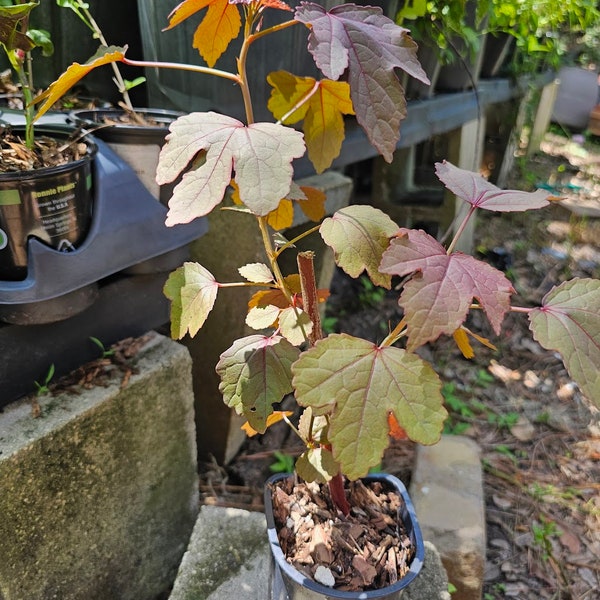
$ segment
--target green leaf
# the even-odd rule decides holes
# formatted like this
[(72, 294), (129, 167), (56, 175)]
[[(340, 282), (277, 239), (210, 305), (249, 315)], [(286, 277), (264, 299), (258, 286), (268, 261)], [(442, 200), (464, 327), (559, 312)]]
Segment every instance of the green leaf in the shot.
[(590, 401), (600, 408), (600, 280), (590, 279), (574, 279), (552, 289), (543, 299), (542, 306), (530, 312), (530, 327), (536, 340), (546, 349), (558, 351), (561, 355), (569, 373)]
[(229, 349), (222, 353), (216, 369), (221, 381), (219, 388), (227, 405), (234, 408), (238, 414), (243, 414), (253, 429), (263, 434), (267, 425), (267, 418), (273, 411), (272, 405), (281, 401), (286, 394), (291, 393), (291, 365), (298, 357), (300, 351), (281, 336), (272, 336), (252, 335), (235, 341)]
[(188, 332), (193, 337), (203, 325), (214, 305), (219, 285), (209, 271), (197, 263), (187, 262), (176, 270), (171, 273), (163, 289), (163, 293), (171, 302), (171, 335), (176, 339), (181, 339)]
[(336, 264), (352, 277), (357, 278), (365, 269), (374, 284), (390, 289), (391, 285), (391, 276), (379, 272), (379, 266), (383, 253), (388, 246), (390, 237), (396, 234), (399, 228), (385, 213), (370, 206), (354, 205), (339, 210), (331, 217), (324, 220), (320, 228), (321, 235), (326, 244), (334, 250)]
[(28, 53), (35, 45), (34, 41), (28, 36), (20, 30), (22, 23), (29, 15), (32, 10), (39, 5), (39, 2), (29, 2), (21, 4), (8, 6), (0, 6), (0, 41), (7, 53), (9, 59), (12, 63), (11, 51), (18, 49)]
[(331, 451), (321, 447), (309, 449), (299, 456), (295, 465), (295, 469), (298, 475), (307, 482), (312, 482), (325, 483), (332, 479), (339, 471), (339, 466), (334, 459)]
[(301, 406), (312, 407), (315, 416), (329, 414), (330, 424), (327, 437), (331, 443), (334, 459), (340, 464), (342, 472), (352, 480), (365, 475), (371, 467), (379, 463), (388, 444), (388, 415), (391, 411), (410, 439), (423, 444), (432, 444), (438, 442), (447, 413), (443, 405), (440, 380), (430, 365), (416, 355), (396, 347), (380, 347), (370, 342), (344, 334), (332, 334), (302, 354), (292, 368), (297, 401)]

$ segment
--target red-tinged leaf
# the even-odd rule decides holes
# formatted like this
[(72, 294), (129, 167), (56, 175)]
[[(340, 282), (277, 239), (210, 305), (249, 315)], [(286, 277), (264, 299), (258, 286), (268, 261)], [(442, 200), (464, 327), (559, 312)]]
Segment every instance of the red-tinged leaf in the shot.
[(514, 291), (510, 282), (501, 272), (471, 256), (460, 253), (447, 254), (443, 246), (433, 238), (421, 230), (401, 229), (402, 235), (392, 240), (382, 259), (380, 270), (391, 275), (405, 276), (416, 272), (418, 274), (406, 283), (398, 303), (404, 308), (408, 332), (407, 349), (412, 350), (445, 334), (451, 335), (460, 327), (466, 318), (473, 298), (477, 299), (484, 310), (495, 332), (499, 334), (504, 315), (510, 307), (510, 296)]
[(243, 414), (252, 428), (261, 434), (266, 430), (268, 417), (273, 413), (272, 405), (282, 400), (285, 395), (291, 392), (291, 365), (298, 357), (300, 351), (280, 336), (267, 337), (259, 335), (252, 335), (235, 341), (229, 349), (222, 353), (216, 369), (221, 379), (219, 388), (227, 405), (234, 408), (238, 414)]
[(339, 155), (345, 134), (343, 115), (354, 114), (348, 83), (328, 80), (317, 81), (310, 77), (298, 77), (285, 71), (277, 71), (269, 74), (268, 81), (273, 87), (268, 107), (277, 119), (281, 119), (298, 106), (284, 121), (288, 125), (304, 119), (303, 128), (309, 158), (319, 174), (329, 167), (334, 159)]
[(440, 379), (429, 364), (416, 355), (396, 347), (379, 347), (373, 343), (344, 334), (333, 334), (322, 340), (301, 355), (292, 368), (297, 401), (302, 406), (311, 407), (315, 415), (329, 414), (328, 439), (331, 443), (334, 459), (340, 464), (342, 472), (352, 480), (365, 475), (369, 468), (379, 463), (385, 449), (389, 445), (388, 428), (388, 414), (392, 413), (409, 438), (422, 444), (432, 444), (438, 441), (447, 413), (443, 406)]
[(515, 212), (541, 208), (549, 204), (550, 194), (542, 190), (538, 190), (534, 192), (527, 192), (516, 190), (503, 190), (484, 179), (480, 174), (459, 168), (446, 161), (436, 164), (436, 173), (438, 177), (450, 191), (460, 198), (478, 208), (501, 212)]
[(219, 58), (229, 45), (231, 41), (237, 37), (241, 28), (241, 17), (238, 8), (227, 0), (185, 0), (174, 9), (169, 16), (169, 26), (165, 29), (171, 29), (208, 6), (208, 10), (195, 31), (193, 38), (193, 47), (198, 51), (209, 67), (213, 67)]
[(575, 279), (564, 283), (553, 289), (544, 297), (541, 307), (530, 311), (530, 327), (536, 340), (545, 348), (559, 352), (570, 375), (579, 386), (585, 396), (600, 408), (600, 280), (590, 279)]
[(163, 290), (165, 295), (171, 302), (171, 335), (176, 339), (182, 339), (188, 332), (193, 337), (203, 325), (214, 305), (219, 285), (209, 271), (197, 263), (187, 262), (169, 275)]
[(393, 439), (400, 440), (407, 440), (408, 436), (406, 432), (399, 424), (394, 414), (391, 411), (388, 415), (388, 420), (389, 434)]
[(66, 71), (43, 92), (34, 98), (33, 103), (43, 102), (36, 112), (35, 119), (39, 119), (43, 115), (78, 82), (86, 76), (91, 71), (97, 68), (112, 63), (119, 62), (124, 58), (127, 47), (101, 47), (85, 64), (74, 63), (70, 65)]
[(430, 83), (417, 58), (417, 46), (405, 30), (383, 15), (380, 8), (360, 7), (350, 4), (338, 6), (327, 12), (323, 7), (313, 3), (304, 2), (296, 9), (295, 19), (310, 27), (309, 48), (318, 67), (328, 79), (338, 80), (346, 71), (353, 105), (359, 123), (365, 131), (372, 145), (390, 162), (399, 137), (400, 122), (406, 115), (406, 103), (403, 89), (394, 69), (398, 67), (425, 83)]
[[(234, 170), (241, 201), (256, 215), (264, 216), (277, 208), (281, 200), (289, 192), (293, 176), (292, 159), (301, 157), (305, 149), (302, 134), (288, 127), (271, 123), (256, 123), (246, 127), (243, 123), (228, 116), (212, 112), (204, 113), (192, 113), (179, 118), (171, 126), (160, 154), (157, 172), (157, 183), (162, 184), (174, 181), (180, 173), (185, 172), (170, 201), (166, 224), (170, 226), (191, 221), (195, 218), (207, 214), (221, 202)], [(193, 164), (194, 158), (205, 149), (205, 160), (198, 166)], [(186, 171), (191, 162), (193, 167)]]
[[(293, 415), (293, 411), (275, 411), (267, 418), (266, 423), (266, 429), (273, 425), (280, 422), (286, 418)], [(247, 420), (241, 427), (248, 437), (254, 437), (259, 433), (251, 427)]]
[(388, 246), (390, 237), (397, 233), (398, 227), (390, 218), (381, 211), (373, 207), (360, 205), (354, 205), (339, 210), (331, 217), (324, 220), (320, 228), (321, 235), (326, 244), (334, 250), (336, 264), (352, 277), (357, 278), (365, 269), (374, 284), (389, 289), (391, 285), (391, 277), (380, 272), (378, 268), (384, 251)]

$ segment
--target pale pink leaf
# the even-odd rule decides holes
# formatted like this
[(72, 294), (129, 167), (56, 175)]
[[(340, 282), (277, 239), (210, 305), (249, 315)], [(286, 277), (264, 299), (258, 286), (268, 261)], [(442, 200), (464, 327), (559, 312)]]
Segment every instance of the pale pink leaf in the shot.
[(379, 8), (358, 6), (351, 4), (337, 6), (328, 11), (318, 4), (302, 2), (295, 12), (295, 19), (310, 27), (309, 48), (318, 67), (328, 79), (337, 80), (346, 72), (352, 101), (358, 122), (366, 133), (371, 144), (390, 162), (399, 137), (400, 122), (406, 115), (406, 103), (403, 89), (395, 70), (396, 66), (425, 83), (429, 81), (417, 58), (417, 46), (406, 30), (385, 16)]
[(542, 190), (537, 190), (533, 192), (528, 192), (517, 190), (504, 190), (487, 181), (484, 177), (477, 173), (462, 169), (455, 166), (447, 161), (436, 163), (436, 174), (445, 186), (458, 197), (478, 208), (492, 211), (505, 212), (517, 212), (541, 208), (548, 205), (550, 194)]
[(170, 203), (166, 223), (169, 226), (190, 221), (197, 217), (208, 214), (222, 199), (234, 173), (241, 200), (254, 214), (264, 216), (275, 209), (290, 190), (293, 175), (292, 160), (303, 155), (305, 148), (302, 133), (288, 127), (272, 123), (257, 123), (246, 126), (241, 122), (228, 116), (212, 112), (185, 115), (172, 123), (164, 145), (161, 151), (157, 171), (157, 182), (162, 185), (173, 181), (183, 172), (182, 180), (175, 188)]
[(405, 285), (398, 302), (404, 309), (407, 321), (408, 337), (407, 348), (412, 350), (445, 334), (453, 334), (465, 320), (474, 297), (483, 308), (495, 332), (499, 333), (504, 316), (510, 305), (510, 296), (514, 291), (510, 282), (501, 272), (471, 256), (460, 253), (447, 254), (443, 246), (433, 238), (421, 230), (400, 229), (402, 235), (392, 240), (382, 259), (380, 270), (386, 274), (405, 276), (416, 273)]

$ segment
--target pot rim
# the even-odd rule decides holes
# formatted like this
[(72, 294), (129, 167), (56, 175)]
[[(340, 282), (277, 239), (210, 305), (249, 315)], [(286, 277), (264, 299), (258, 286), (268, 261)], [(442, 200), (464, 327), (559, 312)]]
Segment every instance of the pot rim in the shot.
[[(86, 134), (80, 138), (86, 145), (87, 149), (85, 155), (78, 159), (58, 165), (25, 170), (15, 171), (0, 172), (0, 181), (6, 182), (17, 181), (24, 181), (31, 178), (36, 179), (42, 178), (49, 175), (54, 175), (80, 168), (83, 164), (91, 162), (96, 156), (98, 149), (97, 145), (90, 136)], [(51, 125), (40, 125), (35, 128), (36, 134), (42, 134), (48, 137), (66, 138), (77, 129), (71, 126)], [(24, 130), (26, 126), (18, 124), (19, 125), (10, 125), (10, 130), (19, 132)]]
[[(169, 125), (179, 117), (186, 113), (178, 111), (158, 108), (139, 108), (135, 107), (134, 112), (150, 116), (157, 119), (162, 124), (157, 126), (151, 125), (140, 125), (124, 123), (120, 123), (104, 127), (101, 129), (118, 129), (126, 131), (142, 131), (161, 132), (167, 130)], [(80, 123), (86, 126), (91, 126), (101, 124), (98, 120), (93, 118), (94, 115), (124, 115), (126, 111), (119, 108), (103, 108), (99, 107), (92, 109), (77, 109), (73, 110), (68, 113), (68, 119), (76, 123)], [(94, 133), (93, 129), (90, 133)]]
[(394, 476), (386, 473), (377, 473), (368, 475), (362, 479), (368, 481), (384, 481), (396, 490), (403, 498), (405, 510), (403, 516), (403, 521), (410, 521), (413, 530), (408, 532), (415, 547), (415, 554), (409, 568), (409, 572), (396, 583), (381, 589), (350, 592), (338, 590), (320, 584), (302, 574), (287, 562), (278, 540), (276, 527), (273, 515), (270, 485), (294, 475), (287, 473), (279, 473), (270, 477), (265, 483), (264, 491), (265, 511), (267, 522), (267, 532), (270, 548), (277, 567), (281, 569), (293, 582), (325, 597), (352, 600), (368, 600), (386, 597), (407, 587), (419, 574), (423, 565), (425, 554), (423, 538), (414, 507), (407, 490), (401, 480)]

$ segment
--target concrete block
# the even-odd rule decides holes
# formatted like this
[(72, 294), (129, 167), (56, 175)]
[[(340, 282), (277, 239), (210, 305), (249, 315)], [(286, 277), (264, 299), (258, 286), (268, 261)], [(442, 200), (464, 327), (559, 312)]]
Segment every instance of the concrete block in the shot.
[(418, 447), (415, 465), (411, 480), (410, 493), (425, 538), (433, 541), (440, 554), (450, 582), (458, 589), (452, 596), (453, 600), (481, 600), (486, 550), (485, 523), (485, 510), (479, 448), (473, 440), (459, 436), (444, 436), (437, 445)]
[(239, 509), (208, 506), (203, 506), (201, 510), (188, 547), (183, 559), (169, 600), (229, 600), (236, 598), (247, 600), (269, 600), (269, 583), (271, 575), (271, 556), (267, 538), (265, 517), (262, 513), (252, 512)]
[(33, 419), (29, 402), (24, 400), (7, 407), (0, 416), (0, 599), (5, 600), (151, 600), (170, 588), (194, 524), (198, 508), (197, 465), (189, 354), (183, 346), (153, 333), (133, 361), (134, 371), (125, 385), (120, 370), (105, 385), (40, 398), (41, 416)]
[[(272, 588), (273, 567), (266, 532), (266, 521), (263, 514), (231, 508), (204, 506), (201, 510), (188, 547), (182, 562), (169, 600), (229, 600), (236, 598), (247, 600), (276, 600), (271, 590), (281, 589), (276, 583)], [(404, 593), (402, 597), (408, 600), (451, 600), (447, 590), (448, 580), (437, 551), (431, 543), (425, 542), (425, 558), (422, 570), (418, 577)], [(286, 600), (280, 596), (277, 600)]]

